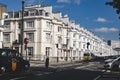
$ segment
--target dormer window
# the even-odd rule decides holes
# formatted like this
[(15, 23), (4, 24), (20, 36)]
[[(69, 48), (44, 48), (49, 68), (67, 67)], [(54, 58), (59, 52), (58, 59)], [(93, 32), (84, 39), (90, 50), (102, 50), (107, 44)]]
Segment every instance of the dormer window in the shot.
[(8, 15), (5, 15), (4, 18), (7, 19), (8, 17)]
[(37, 10), (35, 10), (35, 15), (39, 15), (39, 11)]
[(39, 14), (41, 15), (44, 15), (44, 10), (39, 10)]
[(10, 29), (10, 22), (5, 22), (4, 25), (5, 30), (6, 29)]
[(47, 12), (46, 11), (45, 16), (49, 17), (49, 13)]
[(15, 12), (14, 14), (14, 18), (19, 18), (19, 12)]
[(28, 16), (28, 11), (24, 11), (24, 16)]
[(34, 10), (30, 10), (30, 16), (34, 16), (35, 15), (35, 11)]
[(9, 18), (13, 18), (13, 12), (9, 12)]

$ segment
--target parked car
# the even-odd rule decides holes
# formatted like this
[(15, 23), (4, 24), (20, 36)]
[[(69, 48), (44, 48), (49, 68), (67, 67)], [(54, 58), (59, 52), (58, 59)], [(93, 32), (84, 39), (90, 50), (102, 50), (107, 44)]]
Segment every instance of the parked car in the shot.
[(107, 63), (110, 62), (115, 59), (119, 57), (120, 57), (119, 55), (115, 55), (111, 56), (108, 56), (106, 60), (103, 62)]
[(19, 53), (18, 52), (18, 51), (11, 49), (2, 49), (1, 47), (0, 52), (0, 73), (13, 72), (20, 71), (24, 71), (28, 70), (30, 66), (29, 61), (23, 59)]
[(91, 60), (101, 62), (103, 63), (105, 60), (104, 56), (100, 57), (102, 56), (96, 56)]
[(115, 70), (120, 70), (120, 57), (118, 57), (110, 61), (106, 61), (104, 67), (106, 68), (104, 69)]

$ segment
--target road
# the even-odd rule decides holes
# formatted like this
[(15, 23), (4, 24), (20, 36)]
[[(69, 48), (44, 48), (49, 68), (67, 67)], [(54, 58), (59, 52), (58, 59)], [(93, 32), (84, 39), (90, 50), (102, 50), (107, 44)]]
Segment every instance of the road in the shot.
[(18, 73), (3, 75), (0, 78), (2, 80), (74, 80), (72, 79), (77, 80), (93, 80), (100, 75), (102, 75), (103, 71), (102, 73), (102, 65), (100, 63), (94, 62), (90, 62), (88, 63), (82, 63), (68, 64), (59, 66), (55, 65), (49, 67), (51, 68), (46, 69), (43, 67), (39, 67), (31, 68), (31, 71), (30, 72), (22, 73), (24, 72)]
[(14, 73), (2, 75), (0, 76), (0, 80), (120, 80), (120, 73), (118, 72), (112, 72), (106, 71), (105, 73), (105, 70), (103, 68), (103, 64), (102, 64), (98, 62), (91, 62), (85, 63), (87, 62), (81, 63), (82, 62), (78, 63), (71, 64), (59, 65), (52, 65), (47, 69), (43, 67), (37, 67), (31, 68), (31, 71), (27, 72), (16, 73), (12, 74)]

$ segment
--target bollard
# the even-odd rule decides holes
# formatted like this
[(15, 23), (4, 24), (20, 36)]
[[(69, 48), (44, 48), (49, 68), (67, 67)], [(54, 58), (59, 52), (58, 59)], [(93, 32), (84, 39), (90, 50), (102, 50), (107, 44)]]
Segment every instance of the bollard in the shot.
[(45, 63), (45, 68), (48, 68), (49, 66), (49, 58), (47, 56)]

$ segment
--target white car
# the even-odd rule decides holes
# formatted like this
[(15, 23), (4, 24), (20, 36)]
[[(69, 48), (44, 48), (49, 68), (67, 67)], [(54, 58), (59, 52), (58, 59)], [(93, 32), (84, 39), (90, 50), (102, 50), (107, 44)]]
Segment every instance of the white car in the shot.
[(108, 59), (107, 59), (103, 62), (107, 63), (105, 62), (110, 62), (115, 59), (119, 57), (120, 57), (119, 55), (115, 55), (117, 56), (109, 56)]
[(120, 70), (120, 57), (117, 58), (112, 60), (106, 61), (104, 67), (106, 68), (104, 69), (115, 70)]

